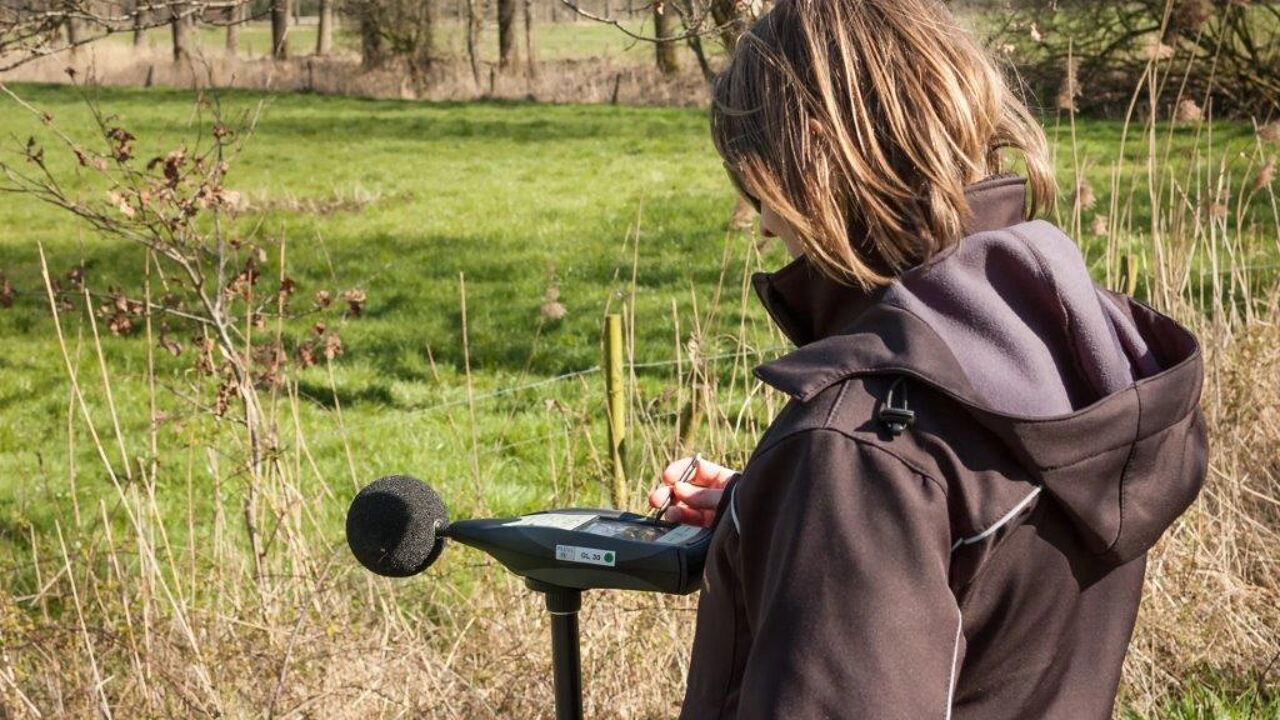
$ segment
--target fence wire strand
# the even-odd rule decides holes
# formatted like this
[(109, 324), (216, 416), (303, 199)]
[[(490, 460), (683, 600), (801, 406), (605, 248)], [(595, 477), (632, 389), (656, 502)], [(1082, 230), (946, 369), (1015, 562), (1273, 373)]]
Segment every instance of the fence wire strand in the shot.
[[(471, 402), (479, 403), (537, 388), (596, 373), (602, 371), (602, 366), (596, 365), (589, 367), (513, 387), (505, 388), (474, 396), (470, 401), (465, 397), (414, 410), (411, 414), (422, 415), (453, 407), (463, 406)], [(743, 356), (759, 356), (788, 349), (790, 346), (774, 346), (742, 353), (727, 353), (703, 357), (702, 362), (711, 362)], [(646, 369), (671, 366), (691, 362), (687, 359), (625, 364), (625, 369)]]

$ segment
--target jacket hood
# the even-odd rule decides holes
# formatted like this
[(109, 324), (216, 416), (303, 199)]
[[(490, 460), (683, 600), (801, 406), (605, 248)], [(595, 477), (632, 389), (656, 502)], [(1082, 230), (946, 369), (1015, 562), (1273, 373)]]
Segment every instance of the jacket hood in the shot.
[(973, 216), (963, 240), (884, 287), (867, 292), (829, 279), (802, 257), (775, 273), (756, 273), (752, 284), (773, 319), (800, 349), (756, 368), (756, 377), (804, 402), (831, 385), (856, 375), (895, 374), (910, 377), (959, 402), (976, 422), (998, 436), (1038, 483), (1064, 508), (1088, 548), (1118, 564), (1143, 554), (1196, 497), (1207, 467), (1207, 437), (1198, 408), (1203, 372), (1200, 350), (1194, 336), (1171, 319), (1134, 300), (1096, 287), (1074, 242), (1049, 222), (1025, 219), (1025, 180), (1001, 175), (966, 189)]

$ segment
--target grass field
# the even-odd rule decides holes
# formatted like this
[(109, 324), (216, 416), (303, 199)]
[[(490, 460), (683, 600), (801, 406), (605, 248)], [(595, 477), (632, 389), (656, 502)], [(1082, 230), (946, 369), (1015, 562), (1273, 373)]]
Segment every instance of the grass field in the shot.
[[(338, 391), (353, 429), (391, 445), (365, 446), (357, 465), (362, 479), (389, 467), (413, 468), (432, 476), (448, 476), (433, 461), (439, 448), (419, 445), (413, 438), (440, 436), (449, 413), (425, 411), (432, 406), (459, 399), (462, 358), (458, 323), (459, 273), (466, 273), (473, 371), (478, 393), (597, 365), (600, 316), (612, 293), (629, 285), (632, 250), (626, 237), (640, 221), (637, 327), (639, 361), (671, 359), (673, 301), (683, 313), (715, 283), (726, 250), (740, 275), (751, 241), (723, 231), (733, 196), (713, 155), (700, 113), (676, 110), (645, 111), (601, 107), (427, 106), (388, 102), (281, 97), (272, 99), (235, 183), (249, 198), (286, 205), (356, 198), (367, 207), (331, 212), (269, 210), (267, 236), (289, 238), (289, 271), (305, 293), (359, 286), (369, 292), (368, 312), (342, 331), (347, 354), (337, 368)], [(122, 285), (137, 277), (141, 257), (128, 248), (99, 246), (88, 232), (46, 207), (6, 201), (1, 212), (0, 266), (26, 293), (13, 312), (3, 313), (1, 333), (15, 343), (9, 369), (34, 384), (8, 388), (5, 448), (27, 448), (66, 409), (47, 392), (59, 382), (60, 365), (48, 362), (54, 341), (45, 332), (35, 243), (44, 243), (55, 267), (72, 266), (83, 253), (102, 286)], [(136, 134), (167, 147), (184, 141), (190, 98), (182, 94), (110, 91), (106, 100)], [(516, 414), (516, 426), (482, 420), (482, 442), (509, 434), (521, 441), (537, 429), (518, 424), (542, 413), (542, 394), (513, 397), (497, 408), (502, 418), (514, 402), (533, 406)], [(72, 92), (34, 88), (24, 93), (72, 126), (88, 121)], [(544, 293), (555, 284), (569, 314), (545, 328), (534, 346)], [(524, 486), (520, 506), (533, 501), (532, 489), (546, 484), (519, 464), (491, 501)], [(141, 363), (144, 351), (136, 339), (111, 339), (106, 351), (127, 364)], [(225, 100), (229, 108), (252, 106), (259, 98), (234, 94)], [(4, 133), (21, 133), (21, 116), (6, 112)], [(5, 452), (6, 471), (31, 463)], [(306, 387), (325, 395), (320, 378)], [(566, 382), (561, 391), (580, 393), (581, 387)]]
[[(669, 430), (687, 395), (691, 339), (718, 389), (711, 425), (694, 436), (696, 446), (718, 448), (726, 465), (739, 465), (779, 401), (743, 380), (748, 364), (776, 354), (785, 346), (745, 287), (746, 273), (786, 262), (781, 248), (726, 228), (734, 198), (707, 135), (705, 113), (700, 110), (515, 104), (432, 104), (231, 92), (219, 98), (227, 117), (264, 105), (262, 117), (229, 182), (250, 204), (236, 225), (270, 245), (273, 274), (280, 242), (301, 298), (358, 287), (369, 295), (363, 314), (337, 322), (345, 350), (328, 371), (323, 363), (297, 375), (298, 400), (281, 435), (307, 438), (299, 487), (321, 539), (340, 544), (342, 512), (355, 487), (385, 472), (411, 472), (439, 486), (458, 514), (518, 512), (560, 503), (595, 504), (606, 500), (600, 335), (602, 314), (627, 308), (634, 318), (635, 406), (646, 408), (645, 438), (633, 445), (631, 489), (637, 505), (657, 468), (679, 449)], [(83, 262), (90, 286), (139, 294), (145, 256), (135, 247), (105, 241), (64, 213), (13, 195), (0, 195), (0, 270), (16, 290), (12, 309), (0, 309), (0, 409), (0, 574), (31, 613), (42, 581), (38, 552), (62, 532), (91, 548), (103, 541), (96, 516), (123, 527), (119, 499), (78, 419), (41, 280), (38, 245), (56, 276)], [(1108, 248), (1148, 255), (1140, 237), (1120, 230), (1151, 227), (1151, 201), (1145, 180), (1150, 148), (1135, 139), (1119, 150), (1122, 127), (1117, 122), (1079, 121), (1073, 145), (1069, 128), (1050, 119), (1064, 190), (1059, 219), (1074, 225), (1099, 278), (1108, 276)], [(218, 536), (222, 506), (234, 507), (238, 489), (216, 460), (230, 452), (216, 422), (188, 411), (181, 397), (194, 389), (189, 352), (156, 358), (159, 409), (168, 416), (156, 433), (161, 465), (153, 500), (169, 544), (182, 549), (235, 541)], [(148, 346), (140, 333), (116, 338), (100, 328), (107, 378), (103, 381), (88, 316), (77, 309), (62, 318), (81, 383), (94, 386), (89, 410), (115, 455), (112, 409), (101, 389), (110, 386), (118, 419), (121, 457), (150, 458)], [(1160, 130), (1162, 163), (1198, 193), (1215, 176), (1246, 177), (1256, 170), (1254, 129), (1239, 122)], [(191, 94), (175, 90), (95, 90), (100, 105), (139, 138), (137, 156), (149, 157), (193, 141), (205, 118), (193, 110)], [(1240, 293), (1272, 283), (1278, 261), (1275, 220), (1265, 193), (1241, 203), (1247, 189), (1234, 187), (1230, 207), (1251, 230), (1225, 247), (1203, 240), (1189, 268), (1201, 287), (1215, 289), (1224, 258), (1257, 269)], [(1209, 685), (1194, 688), (1153, 717), (1280, 717), (1276, 696)], [(92, 120), (74, 88), (21, 85), (16, 92), (53, 116), (58, 126), (88, 141)], [(49, 141), (40, 123), (6, 100), (0, 103), (0, 133), (11, 161), (31, 134)], [(108, 190), (77, 169), (73, 156), (50, 153), (49, 162), (80, 193), (100, 197)], [(1110, 208), (1111, 162), (1124, 157), (1110, 242), (1092, 228), (1094, 217)], [(1071, 213), (1076, 164), (1096, 196), (1095, 209)], [(474, 556), (448, 564), (464, 598)], [(284, 328), (287, 336), (305, 338), (315, 317), (306, 314)], [(552, 291), (567, 313), (558, 320), (541, 311)], [(467, 333), (463, 344), (460, 300), (464, 277)], [(1189, 195), (1179, 202), (1194, 210), (1205, 198)]]

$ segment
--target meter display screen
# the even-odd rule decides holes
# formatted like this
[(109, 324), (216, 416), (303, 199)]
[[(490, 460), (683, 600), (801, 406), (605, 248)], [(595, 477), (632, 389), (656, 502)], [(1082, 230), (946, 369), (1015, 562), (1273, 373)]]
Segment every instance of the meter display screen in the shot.
[(579, 531), (597, 535), (641, 542), (655, 542), (670, 532), (673, 528), (656, 525), (597, 518), (585, 526), (578, 528)]
[(704, 529), (697, 526), (687, 525), (662, 525), (604, 518), (597, 518), (577, 529), (577, 531), (596, 535), (633, 541), (674, 545), (687, 543), (700, 535)]

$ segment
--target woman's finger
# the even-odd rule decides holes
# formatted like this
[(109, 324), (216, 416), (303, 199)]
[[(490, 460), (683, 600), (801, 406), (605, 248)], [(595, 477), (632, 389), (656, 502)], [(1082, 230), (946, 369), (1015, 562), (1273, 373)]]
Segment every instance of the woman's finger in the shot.
[(705, 527), (710, 526), (715, 516), (714, 510), (709, 511), (692, 508), (682, 505), (671, 505), (663, 515), (663, 520), (673, 523), (695, 525)]
[(670, 487), (664, 484), (660, 484), (652, 490), (648, 497), (648, 501), (651, 507), (656, 508), (662, 507), (666, 502), (671, 493)]
[(677, 503), (693, 508), (705, 510), (716, 510), (724, 490), (717, 488), (706, 487), (689, 483), (679, 483), (673, 486)]
[(694, 484), (709, 487), (723, 487), (735, 473), (735, 471), (708, 460), (701, 459), (692, 477), (686, 478), (684, 476), (692, 462), (692, 457), (685, 457), (671, 462), (662, 473), (661, 482), (666, 485), (672, 485), (683, 479)]
[(684, 457), (671, 462), (663, 471), (661, 479), (665, 485), (673, 485), (680, 480), (684, 479), (689, 467), (693, 460), (693, 457)]
[(714, 511), (718, 506), (721, 497), (724, 491), (718, 488), (712, 488), (695, 485), (688, 483), (679, 483), (670, 487), (663, 485), (656, 488), (650, 493), (648, 500), (651, 507), (656, 508), (663, 507), (674, 490), (674, 497), (671, 504), (694, 509)]

